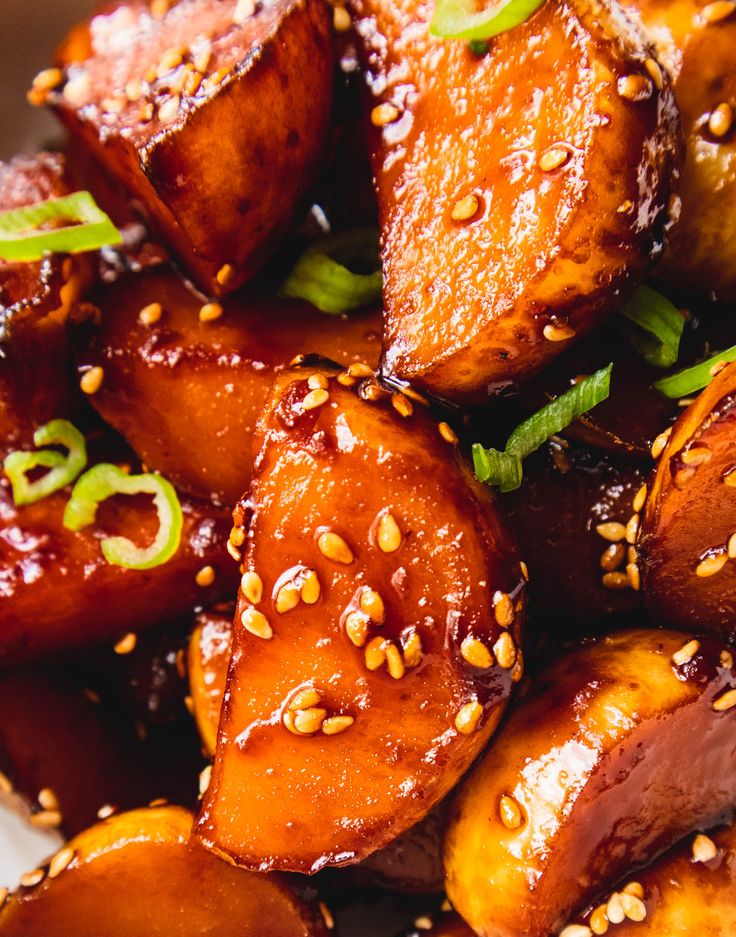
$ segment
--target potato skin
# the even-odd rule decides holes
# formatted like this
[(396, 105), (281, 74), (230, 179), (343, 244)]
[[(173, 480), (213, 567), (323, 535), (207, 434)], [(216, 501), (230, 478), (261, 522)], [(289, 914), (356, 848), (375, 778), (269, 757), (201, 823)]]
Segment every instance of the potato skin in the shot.
[(325, 937), (328, 933), (317, 908), (299, 898), (288, 881), (278, 876), (257, 876), (224, 864), (189, 840), (193, 815), (183, 808), (167, 806), (133, 811), (112, 817), (86, 830), (67, 845), (74, 854), (66, 868), (34, 887), (18, 889), (0, 910), (0, 932), (9, 937), (98, 937), (102, 930), (107, 937), (171, 937), (194, 937), (211, 932), (227, 937)]
[[(60, 119), (142, 206), (202, 289), (217, 295), (228, 292), (257, 272), (285, 234), (319, 166), (328, 131), (332, 94), (333, 66), (328, 9), (318, 0), (283, 0), (262, 6), (240, 26), (232, 24), (237, 0), (183, 0), (158, 21), (152, 18), (147, 0), (127, 0), (94, 16), (62, 45), (58, 59), (74, 92), (62, 88), (48, 98)], [(211, 54), (195, 94), (177, 86), (183, 81), (183, 67), (178, 65), (158, 79), (166, 53), (183, 46), (190, 75), (196, 75), (197, 41), (207, 32), (211, 37)], [(131, 81), (144, 82), (142, 95), (131, 101), (124, 91)], [(159, 108), (167, 101), (180, 101), (170, 121)], [(151, 104), (153, 116), (141, 112)]]
[[(523, 578), (515, 549), (489, 492), (477, 484), (453, 445), (419, 404), (405, 417), (372, 379), (346, 388), (327, 367), (281, 372), (259, 425), (256, 467), (249, 497), (234, 513), (236, 525), (244, 527), (244, 571), (256, 573), (262, 585), (251, 600), (239, 593), (233, 648), (213, 774), (197, 825), (198, 838), (218, 853), (246, 867), (314, 872), (325, 866), (355, 863), (383, 846), (418, 821), (443, 798), (486, 743), (522, 670), (518, 652), (523, 614)], [(292, 733), (289, 727), (300, 688), (320, 694), (323, 716), (349, 715), (355, 721), (338, 735)], [(313, 570), (321, 587), (317, 602), (279, 608), (282, 589)], [(362, 618), (367, 633), (354, 639), (349, 626), (366, 589), (375, 591), (383, 604), (385, 624)], [(509, 654), (474, 667), (461, 656), (461, 642), (470, 638), (495, 648), (503, 630)], [(265, 640), (247, 631), (242, 614), (265, 616), (274, 637)], [(309, 381), (327, 386), (325, 403), (305, 410)], [(391, 675), (381, 657), (373, 670), (364, 656), (375, 639), (393, 664)], [(325, 532), (343, 538), (350, 550), (338, 561), (329, 545), (320, 548)], [(459, 733), (454, 720), (468, 703), (479, 718)], [(395, 523), (400, 535), (393, 541), (383, 534)]]
[[(488, 54), (476, 57), (464, 42), (429, 37), (427, 27), (432, 5), (401, 0), (353, 0), (371, 98), (370, 105), (393, 106), (397, 118), (373, 130), (374, 167), (382, 228), (385, 315), (384, 368), (391, 375), (452, 401), (473, 402), (527, 379), (616, 308), (660, 252), (671, 178), (677, 157), (676, 114), (670, 86), (656, 90), (646, 72), (647, 47), (617, 6), (573, 0), (545, 5), (523, 25), (492, 40)], [(467, 222), (452, 221), (453, 206), (472, 194), (480, 206)], [(639, 101), (626, 100), (618, 91), (632, 75), (650, 94)], [(540, 167), (561, 146), (567, 158), (563, 165), (546, 171)]]
[[(736, 442), (736, 364), (729, 364), (681, 415), (675, 424), (651, 482), (642, 519), (637, 546), (645, 601), (650, 614), (657, 620), (675, 627), (690, 627), (696, 622), (699, 629), (710, 630), (730, 642), (736, 641), (736, 572), (729, 556), (729, 541), (736, 528), (736, 494), (730, 474), (736, 464), (733, 453)], [(722, 557), (723, 567), (711, 572), (700, 564), (710, 557), (717, 563)]]
[[(693, 638), (693, 633), (635, 629), (600, 639), (560, 658), (533, 684), (533, 692), (514, 710), (497, 739), (459, 790), (445, 843), (446, 887), (452, 904), (481, 937), (531, 937), (556, 933), (597, 895), (635, 867), (645, 863), (692, 830), (714, 822), (734, 805), (736, 776), (726, 769), (734, 756), (734, 710), (714, 711), (713, 702), (736, 685), (733, 661), (721, 657), (723, 645), (712, 637), (700, 636), (700, 648), (690, 661), (676, 667), (671, 656)], [(502, 796), (516, 804), (518, 826), (501, 822)], [(683, 760), (683, 739), (687, 739), (687, 760)]]
[[(133, 275), (98, 290), (93, 299), (102, 311), (100, 321), (79, 331), (75, 340), (77, 364), (81, 367), (102, 365), (106, 380), (91, 402), (103, 418), (121, 433), (145, 462), (162, 473), (185, 491), (232, 506), (249, 486), (253, 432), (275, 375), (298, 354), (318, 353), (345, 365), (359, 360), (375, 366), (380, 350), (380, 320), (377, 312), (358, 313), (345, 317), (323, 315), (306, 303), (240, 293), (225, 302), (223, 316), (215, 321), (199, 322), (202, 302), (171, 269), (162, 269), (143, 276)], [(140, 310), (152, 303), (162, 304), (164, 314), (154, 325), (140, 324)]]

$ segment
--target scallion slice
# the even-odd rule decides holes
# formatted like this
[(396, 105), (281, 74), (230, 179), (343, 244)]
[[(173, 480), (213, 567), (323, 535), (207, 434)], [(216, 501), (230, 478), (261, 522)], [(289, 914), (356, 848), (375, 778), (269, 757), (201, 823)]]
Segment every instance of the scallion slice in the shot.
[(666, 396), (675, 399), (688, 396), (705, 388), (713, 379), (718, 372), (718, 364), (736, 361), (736, 345), (725, 350), (714, 355), (698, 364), (675, 373), (659, 380), (654, 383), (654, 388)]
[(486, 40), (511, 29), (525, 22), (543, 4), (545, 0), (485, 0), (481, 7), (473, 0), (437, 0), (430, 28), (431, 34), (443, 38), (454, 38), (470, 40)]
[(610, 380), (613, 364), (608, 366), (583, 379), (559, 397), (554, 399), (518, 426), (510, 436), (503, 451), (488, 449), (479, 444), (473, 445), (473, 456), (475, 472), (478, 479), (498, 488), (504, 493), (519, 488), (522, 480), (522, 461), (544, 443), (548, 438), (564, 429), (577, 418), (606, 399), (610, 391)]
[(77, 253), (94, 250), (123, 242), (121, 234), (109, 218), (97, 205), (91, 194), (85, 190), (72, 194), (0, 213), (0, 257), (8, 261), (21, 262), (38, 261), (46, 252)]
[(627, 338), (641, 356), (651, 365), (664, 368), (673, 366), (678, 360), (680, 343), (685, 321), (678, 309), (665, 297), (646, 285), (641, 285), (620, 312), (634, 327), (626, 330)]
[(86, 472), (76, 483), (64, 514), (64, 526), (73, 531), (78, 531), (94, 522), (99, 504), (117, 494), (135, 495), (140, 494), (151, 494), (158, 514), (159, 529), (152, 543), (146, 548), (137, 547), (129, 538), (117, 536), (104, 539), (101, 543), (102, 552), (108, 563), (132, 569), (143, 570), (158, 566), (168, 561), (176, 552), (180, 543), (183, 520), (182, 510), (177, 494), (171, 483), (162, 477), (154, 474), (129, 475), (113, 464), (100, 463)]
[(281, 295), (307, 300), (324, 313), (337, 314), (349, 311), (379, 300), (381, 295), (382, 281), (377, 233), (375, 229), (356, 229), (322, 239), (310, 246), (298, 261), (281, 288)]
[[(72, 423), (63, 419), (55, 419), (34, 432), (34, 444), (40, 451), (14, 451), (6, 457), (3, 464), (4, 470), (11, 483), (14, 503), (18, 506), (31, 504), (43, 499), (74, 481), (87, 464), (85, 437)], [(28, 481), (28, 473), (35, 468), (46, 468), (50, 470), (35, 481)], [(52, 449), (39, 448), (53, 445), (64, 446), (68, 451), (66, 455)]]

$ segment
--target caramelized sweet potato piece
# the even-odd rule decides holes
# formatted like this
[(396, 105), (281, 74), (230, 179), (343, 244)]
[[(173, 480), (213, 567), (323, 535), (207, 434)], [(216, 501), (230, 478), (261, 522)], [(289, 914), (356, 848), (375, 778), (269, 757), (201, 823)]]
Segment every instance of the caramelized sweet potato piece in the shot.
[(689, 289), (696, 288), (724, 299), (736, 299), (736, 213), (733, 209), (736, 198), (736, 61), (734, 57), (736, 42), (736, 17), (726, 3), (711, 4), (696, 0), (624, 0), (622, 5), (628, 14), (640, 20), (657, 51), (658, 59), (671, 76), (685, 138), (685, 157), (678, 193), (680, 201), (679, 219), (670, 233), (661, 271), (670, 279)]
[(637, 545), (645, 603), (655, 620), (677, 627), (692, 627), (692, 621), (700, 628), (714, 631), (730, 642), (736, 640), (736, 564), (730, 559), (734, 554), (733, 534), (736, 530), (736, 484), (734, 448), (736, 444), (736, 364), (730, 364), (719, 373), (711, 383), (682, 414), (672, 428), (667, 445), (659, 460), (647, 499)]
[[(345, 365), (357, 360), (376, 364), (380, 345), (380, 324), (376, 313), (336, 317), (321, 314), (305, 303), (237, 295), (225, 303), (223, 315), (214, 321), (199, 321), (202, 303), (174, 272), (162, 270), (146, 276), (132, 276), (102, 289), (94, 299), (103, 312), (99, 327), (84, 328), (76, 356), (80, 366), (102, 365), (106, 378), (92, 402), (104, 419), (121, 432), (143, 460), (186, 490), (203, 497), (214, 496), (231, 507), (249, 486), (253, 430), (276, 373), (297, 355), (317, 352)], [(139, 322), (140, 311), (156, 302), (163, 313), (157, 322), (147, 325)]]
[(732, 656), (713, 638), (656, 630), (633, 630), (599, 640), (561, 658), (536, 681), (533, 694), (515, 709), (495, 742), (460, 789), (448, 830), (445, 855), (447, 893), (454, 906), (476, 932), (484, 937), (534, 937), (555, 933), (599, 894), (633, 868), (648, 861), (695, 828), (714, 822), (733, 805), (736, 795), (736, 774), (730, 770), (735, 753), (736, 683)]
[(229, 866), (189, 840), (193, 815), (182, 808), (163, 807), (134, 811), (108, 819), (83, 832), (52, 858), (41, 884), (20, 889), (10, 897), (0, 912), (0, 932), (5, 937), (95, 937), (103, 933), (108, 937), (191, 937), (216, 933), (222, 937), (326, 937), (327, 930), (317, 908), (299, 898), (284, 877), (255, 875)]
[(623, 296), (660, 251), (675, 147), (675, 110), (670, 86), (657, 87), (647, 71), (647, 49), (640, 35), (614, 7), (577, 0), (547, 4), (524, 24), (491, 40), (488, 53), (479, 57), (462, 41), (432, 38), (427, 31), (431, 5), (402, 0), (353, 0), (372, 100), (374, 162), (383, 240), (385, 325), (385, 369), (392, 375), (451, 400), (472, 401), (530, 376), (620, 305)]
[[(0, 481), (0, 666), (4, 667), (97, 643), (115, 641), (127, 632), (142, 630), (177, 616), (235, 586), (237, 569), (225, 550), (229, 526), (227, 516), (210, 505), (180, 496), (184, 517), (180, 549), (168, 562), (148, 570), (136, 570), (108, 564), (99, 548), (102, 536), (121, 535), (142, 546), (150, 542), (158, 528), (158, 516), (146, 498), (116, 497), (100, 506), (96, 523), (76, 533), (64, 528), (62, 521), (69, 495), (68, 490), (59, 491), (39, 502), (18, 508), (14, 505), (7, 477)], [(212, 585), (201, 587), (194, 579), (205, 565), (216, 570)]]
[(197, 615), (188, 648), (187, 662), (192, 710), (205, 753), (212, 756), (215, 751), (221, 709), (226, 687), (227, 671), (230, 658), (233, 626), (231, 613), (210, 610)]
[(255, 473), (249, 497), (234, 510), (238, 539), (245, 538), (244, 575), (238, 600), (231, 662), (212, 779), (198, 822), (198, 834), (210, 848), (247, 867), (315, 872), (323, 866), (357, 862), (420, 820), (450, 789), (486, 743), (523, 668), (518, 648), (523, 612), (523, 580), (518, 560), (496, 505), (459, 457), (449, 426), (431, 420), (419, 404), (381, 390), (372, 378), (359, 384), (345, 372), (306, 368), (281, 372), (259, 425)]
[(202, 288), (214, 293), (225, 293), (255, 274), (290, 226), (301, 198), (312, 181), (324, 147), (330, 115), (333, 65), (327, 8), (318, 0), (286, 0), (260, 5), (231, 0), (180, 0), (161, 16), (153, 14), (148, 0), (124, 0), (92, 17), (83, 28), (75, 30), (59, 52), (59, 62), (64, 68), (64, 84), (48, 97), (60, 119), (142, 206)]

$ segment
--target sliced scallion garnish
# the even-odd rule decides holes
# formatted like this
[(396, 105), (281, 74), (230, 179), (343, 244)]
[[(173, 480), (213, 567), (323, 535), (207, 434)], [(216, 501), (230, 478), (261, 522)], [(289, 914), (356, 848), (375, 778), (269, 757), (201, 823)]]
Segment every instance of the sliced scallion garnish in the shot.
[(324, 313), (337, 314), (349, 311), (379, 300), (381, 295), (382, 281), (377, 233), (375, 229), (356, 229), (321, 239), (309, 247), (295, 265), (281, 289), (281, 295), (307, 300)]
[(659, 380), (654, 383), (654, 388), (669, 398), (676, 399), (688, 396), (705, 388), (713, 379), (720, 369), (718, 365), (736, 361), (736, 345), (714, 355), (698, 364), (675, 373)]
[(679, 310), (665, 297), (646, 285), (641, 285), (620, 312), (634, 327), (626, 329), (626, 337), (645, 361), (654, 366), (665, 368), (674, 365), (678, 359), (680, 342), (685, 322)]
[(0, 257), (8, 261), (21, 262), (38, 261), (46, 252), (75, 253), (95, 250), (122, 242), (121, 234), (109, 218), (97, 205), (91, 194), (85, 190), (72, 194), (0, 213)]
[[(87, 464), (86, 446), (84, 436), (73, 424), (63, 419), (55, 419), (34, 432), (34, 446), (39, 447), (38, 451), (14, 451), (6, 457), (3, 464), (4, 470), (11, 483), (14, 503), (18, 506), (31, 504), (43, 499), (74, 481)], [(28, 473), (37, 467), (50, 469), (43, 476), (33, 481), (28, 481)], [(52, 449), (39, 448), (52, 445), (64, 446), (68, 451), (66, 455)]]
[(65, 511), (63, 523), (67, 529), (78, 531), (94, 522), (99, 504), (117, 494), (133, 495), (142, 494), (153, 494), (153, 502), (158, 514), (159, 528), (153, 542), (146, 548), (139, 547), (127, 538), (119, 536), (102, 539), (101, 548), (107, 563), (128, 568), (142, 570), (158, 566), (168, 561), (176, 552), (180, 543), (183, 520), (182, 509), (176, 492), (170, 482), (160, 476), (153, 474), (129, 475), (113, 464), (100, 463), (85, 473), (75, 485)]
[(543, 4), (545, 0), (487, 0), (480, 9), (474, 0), (437, 0), (430, 28), (431, 34), (443, 38), (453, 38), (469, 40), (486, 40), (511, 29), (523, 23)]
[(521, 486), (523, 459), (540, 447), (547, 439), (564, 429), (576, 419), (606, 399), (610, 391), (610, 378), (613, 365), (608, 366), (583, 379), (559, 397), (554, 399), (518, 426), (510, 436), (503, 451), (488, 449), (477, 443), (473, 447), (473, 458), (476, 478), (498, 488), (503, 492), (514, 490)]

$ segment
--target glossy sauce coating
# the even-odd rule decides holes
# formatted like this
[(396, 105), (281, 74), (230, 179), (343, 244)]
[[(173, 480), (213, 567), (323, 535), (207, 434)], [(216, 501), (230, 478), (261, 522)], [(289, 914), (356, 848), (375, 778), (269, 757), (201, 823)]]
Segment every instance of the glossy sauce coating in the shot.
[(244, 578), (236, 612), (233, 649), (212, 779), (198, 822), (198, 835), (209, 847), (246, 867), (314, 872), (323, 866), (357, 862), (420, 820), (453, 786), (490, 737), (523, 665), (518, 650), (523, 612), (523, 578), (513, 545), (490, 494), (475, 482), (455, 447), (417, 402), (406, 416), (407, 399), (392, 398), (370, 379), (347, 388), (330, 369), (305, 369), (281, 372), (259, 426), (256, 467), (249, 500), (233, 513), (248, 528), (243, 553)]
[(656, 88), (646, 72), (647, 51), (641, 36), (615, 6), (578, 0), (546, 4), (521, 26), (491, 40), (488, 53), (477, 57), (464, 41), (429, 37), (430, 4), (411, 0), (353, 0), (372, 109), (374, 167), (381, 221), (384, 268), (386, 372), (453, 401), (475, 401), (531, 376), (614, 309), (660, 251), (676, 143), (676, 118), (670, 87)]
[(331, 103), (333, 66), (327, 9), (318, 0), (285, 0), (254, 6), (250, 15), (241, 15), (236, 0), (182, 0), (157, 17), (146, 0), (127, 0), (104, 10), (73, 31), (60, 50), (57, 63), (65, 67), (65, 85), (49, 97), (61, 120), (142, 206), (202, 288), (215, 293), (228, 292), (258, 271), (293, 222), (300, 201), (316, 173), (326, 139)]
[[(123, 435), (143, 460), (188, 492), (232, 506), (248, 488), (253, 432), (276, 373), (299, 354), (319, 353), (344, 365), (357, 361), (377, 364), (380, 346), (380, 321), (376, 312), (356, 313), (346, 317), (324, 315), (306, 303), (238, 294), (225, 302), (220, 318), (200, 322), (201, 301), (172, 270), (159, 270), (144, 276), (131, 276), (99, 290), (94, 298), (102, 313), (99, 325), (87, 327), (78, 334), (76, 355), (79, 366), (103, 366), (105, 375), (103, 385), (91, 401), (102, 417)], [(151, 304), (160, 304), (162, 314), (156, 323), (143, 324), (138, 317)]]
[(730, 769), (736, 756), (735, 708), (719, 709), (717, 701), (736, 688), (732, 657), (722, 656), (724, 646), (711, 637), (699, 637), (699, 646), (683, 651), (695, 634), (637, 629), (600, 639), (565, 655), (549, 667), (533, 685), (533, 692), (515, 709), (493, 745), (459, 790), (445, 845), (446, 891), (454, 907), (482, 937), (532, 937), (555, 933), (599, 894), (636, 866), (644, 864), (692, 830), (710, 824), (732, 807), (736, 794), (736, 775)]
[(226, 687), (227, 673), (231, 651), (233, 624), (232, 610), (228, 613), (209, 610), (200, 613), (196, 616), (194, 629), (189, 642), (187, 656), (187, 666), (193, 713), (205, 753), (210, 756), (214, 755), (221, 709)]
[(256, 876), (228, 865), (190, 841), (192, 814), (180, 808), (164, 807), (136, 811), (110, 818), (83, 832), (66, 846), (73, 856), (65, 866), (66, 853), (50, 865), (49, 875), (38, 885), (16, 891), (0, 910), (0, 933), (7, 937), (90, 937), (172, 937), (196, 937), (216, 933), (222, 937), (324, 937), (328, 933), (317, 909), (299, 899), (286, 880), (278, 876)]
[(645, 600), (650, 613), (662, 622), (678, 627), (686, 627), (695, 620), (700, 628), (712, 630), (732, 642), (736, 637), (736, 565), (730, 557), (733, 550), (731, 538), (736, 529), (736, 485), (734, 446), (736, 442), (736, 364), (729, 364), (682, 414), (674, 426), (653, 478), (642, 518), (638, 547)]

